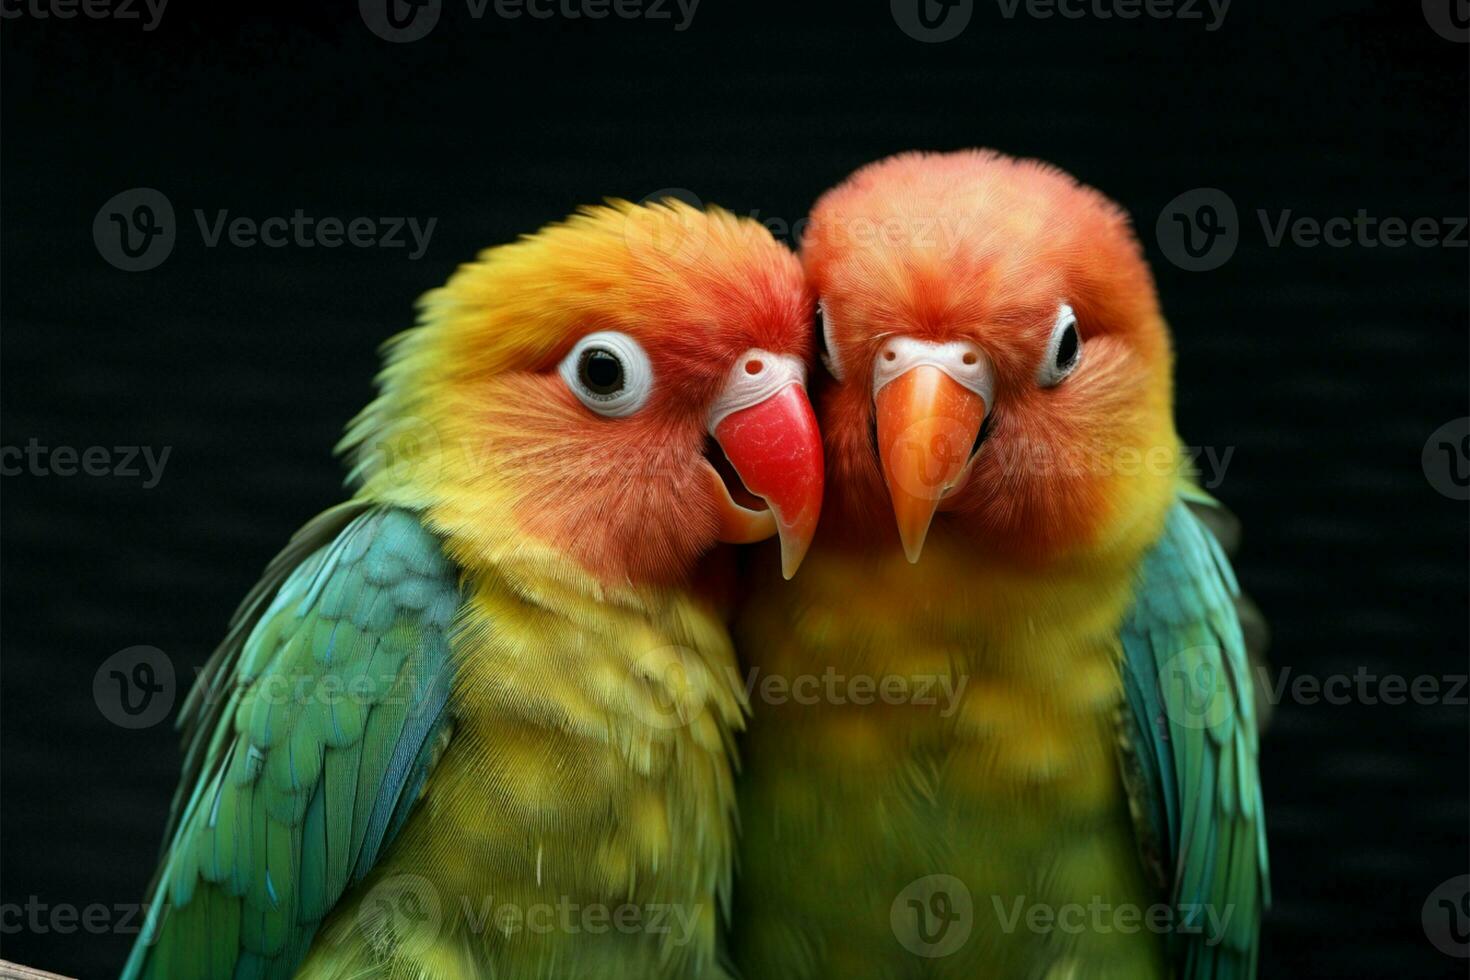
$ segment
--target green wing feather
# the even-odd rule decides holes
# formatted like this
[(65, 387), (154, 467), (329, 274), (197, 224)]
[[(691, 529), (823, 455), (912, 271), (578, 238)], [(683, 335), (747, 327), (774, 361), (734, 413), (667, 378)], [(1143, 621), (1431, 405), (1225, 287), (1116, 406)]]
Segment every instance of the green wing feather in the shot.
[[(1268, 677), (1270, 666), (1267, 656), (1271, 640), (1269, 627), (1262, 613), (1247, 593), (1239, 589), (1233, 599), (1244, 639), (1254, 682), (1257, 731), (1264, 732), (1268, 726), (1274, 706), (1269, 697)], [(1239, 548), (1242, 534), (1240, 520), (1224, 506), (1203, 490), (1191, 485), (1186, 485), (1180, 488), (1180, 497), (1189, 507), (1191, 514), (1203, 524), (1219, 543), (1227, 558), (1234, 558)]]
[(429, 749), (448, 724), (445, 711), (450, 679), (449, 634), (461, 602), (458, 578), (436, 539), (408, 512), (350, 503), (326, 512), (294, 538), (241, 606), (229, 634), (200, 677), (180, 716), (186, 742), (185, 763), (143, 932), (124, 969), (123, 977), (249, 978), (289, 976), (303, 957), (321, 921), (348, 887), (364, 876), (401, 823), (427, 776)]
[(1256, 976), (1260, 916), (1269, 902), (1268, 863), (1258, 762), (1257, 710), (1246, 645), (1236, 605), (1239, 589), (1221, 543), (1190, 509), (1203, 503), (1188, 494), (1170, 510), (1163, 535), (1144, 561), (1135, 604), (1122, 629), (1123, 671), (1128, 707), (1120, 727), (1121, 756), (1143, 860), (1176, 908), (1176, 926), (1170, 944), (1178, 975), (1185, 980), (1231, 980)]

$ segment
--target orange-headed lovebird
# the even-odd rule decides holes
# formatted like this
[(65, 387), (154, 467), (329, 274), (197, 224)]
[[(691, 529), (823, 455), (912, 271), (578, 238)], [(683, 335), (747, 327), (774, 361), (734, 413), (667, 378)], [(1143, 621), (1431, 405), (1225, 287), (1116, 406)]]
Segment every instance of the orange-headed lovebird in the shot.
[[(732, 739), (745, 710), (727, 629), (690, 579), (697, 561), (720, 540), (748, 542), (780, 532), (786, 574), (800, 561), (819, 515), (823, 478), (820, 440), (804, 386), (813, 304), (796, 258), (754, 222), (675, 203), (646, 207), (614, 202), (485, 253), (423, 299), (419, 326), (391, 342), (377, 397), (347, 432), (356, 496), (309, 523), (267, 570), (182, 711), (186, 758), (145, 933), (124, 970), (127, 978), (385, 977), (637, 980), (725, 976), (714, 947), (718, 920), (727, 904), (733, 837)], [(768, 509), (738, 505), (708, 455), (721, 453)]]
[(801, 255), (820, 305), (823, 351), (832, 379), (819, 401), (829, 474), (824, 527), (798, 581), (754, 589), (735, 631), (755, 692), (741, 787), (742, 842), (735, 917), (737, 961), (750, 978), (1240, 978), (1253, 976), (1268, 879), (1254, 713), (1231, 569), (1219, 544), (1190, 508), (1212, 506), (1186, 474), (1172, 418), (1171, 345), (1150, 272), (1122, 210), (1050, 165), (973, 151), (901, 155), (861, 169), (816, 204)]

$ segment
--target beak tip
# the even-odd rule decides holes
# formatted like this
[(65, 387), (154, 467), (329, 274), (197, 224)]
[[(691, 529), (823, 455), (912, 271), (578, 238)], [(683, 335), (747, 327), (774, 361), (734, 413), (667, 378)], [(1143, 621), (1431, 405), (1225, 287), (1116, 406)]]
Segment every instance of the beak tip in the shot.
[(986, 414), (986, 398), (956, 381), (937, 365), (921, 364), (892, 379), (874, 394), (875, 419), (879, 461), (905, 556), (910, 564), (918, 563), (935, 514), (943, 498), (966, 480), (974, 446)]
[(792, 579), (803, 562), (809, 545), (806, 540), (796, 541), (784, 534), (781, 537), (781, 566), (783, 579), (788, 581)]
[(894, 496), (899, 505), (897, 509), (897, 528), (899, 540), (906, 559), (911, 564), (917, 564), (924, 549), (933, 521), (937, 500), (917, 501), (905, 495), (899, 494)]
[(787, 384), (761, 402), (727, 415), (715, 428), (713, 435), (748, 491), (766, 500), (769, 528), (779, 535), (783, 578), (791, 579), (804, 559), (813, 538), (820, 511), (824, 484), (823, 460), (821, 438), (814, 413), (800, 383)]

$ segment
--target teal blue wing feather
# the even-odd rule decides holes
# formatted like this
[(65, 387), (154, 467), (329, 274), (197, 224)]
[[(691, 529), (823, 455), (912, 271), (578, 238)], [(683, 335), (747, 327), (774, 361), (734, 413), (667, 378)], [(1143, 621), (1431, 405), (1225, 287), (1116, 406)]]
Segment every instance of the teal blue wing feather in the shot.
[(461, 602), (458, 577), (434, 536), (409, 512), (350, 504), (326, 513), (296, 537), (242, 606), (230, 634), (201, 676), (180, 717), (186, 732), (185, 766), (142, 934), (124, 969), (123, 977), (245, 978), (288, 977), (303, 957), (320, 923), (346, 889), (365, 875), (408, 814), (448, 724), (446, 711), (451, 674), (450, 633)]
[(1173, 903), (1178, 923), (1169, 940), (1178, 975), (1185, 980), (1250, 978), (1256, 975), (1260, 915), (1269, 902), (1268, 863), (1258, 762), (1257, 710), (1249, 660), (1236, 605), (1239, 587), (1220, 542), (1190, 509), (1201, 501), (1186, 497), (1171, 508), (1163, 534), (1143, 563), (1135, 601), (1121, 632), (1126, 709), (1120, 729), (1121, 759), (1144, 865)]
[[(1273, 708), (1267, 681), (1270, 670), (1268, 655), (1271, 637), (1269, 627), (1262, 613), (1247, 593), (1240, 589), (1234, 596), (1235, 609), (1241, 626), (1254, 682), (1257, 729), (1263, 733), (1269, 724)], [(1235, 515), (1206, 492), (1194, 486), (1186, 485), (1180, 489), (1180, 497), (1219, 543), (1227, 558), (1233, 558), (1239, 549), (1242, 534), (1241, 523)]]

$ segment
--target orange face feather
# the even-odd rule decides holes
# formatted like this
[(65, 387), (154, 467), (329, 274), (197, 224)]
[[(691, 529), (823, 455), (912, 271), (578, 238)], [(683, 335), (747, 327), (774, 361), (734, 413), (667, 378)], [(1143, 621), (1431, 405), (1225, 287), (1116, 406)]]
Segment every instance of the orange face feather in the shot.
[[(676, 203), (646, 207), (617, 203), (585, 211), (515, 243), (488, 250), (422, 301), (421, 325), (395, 342), (381, 382), (383, 393), (349, 432), (366, 494), (423, 508), (461, 560), (470, 565), (540, 547), (562, 553), (603, 581), (659, 584), (679, 580), (717, 540), (749, 541), (780, 531), (792, 572), (814, 530), (822, 489), (820, 437), (801, 382), (809, 350), (813, 302), (795, 257), (757, 224), (714, 209), (703, 213)], [(578, 346), (594, 333), (616, 336), (647, 358), (648, 384), (636, 411), (610, 416), (576, 391)], [(739, 507), (706, 459), (712, 437), (771, 513)], [(773, 444), (780, 450), (783, 476), (771, 477)]]
[[(915, 561), (931, 517), (993, 555), (1033, 564), (1104, 545), (1150, 513), (1177, 475), (1178, 449), (1171, 422), (1170, 350), (1152, 279), (1124, 212), (1107, 199), (1051, 166), (982, 150), (944, 154), (905, 154), (864, 167), (819, 200), (801, 251), (807, 274), (823, 305), (827, 359), (841, 382), (827, 387), (820, 406), (833, 488), (828, 524), (835, 538), (892, 540), (895, 513), (906, 550)], [(1076, 341), (1077, 354), (1062, 372), (1056, 363)], [(1076, 338), (1066, 338), (1066, 308), (1074, 313)]]

